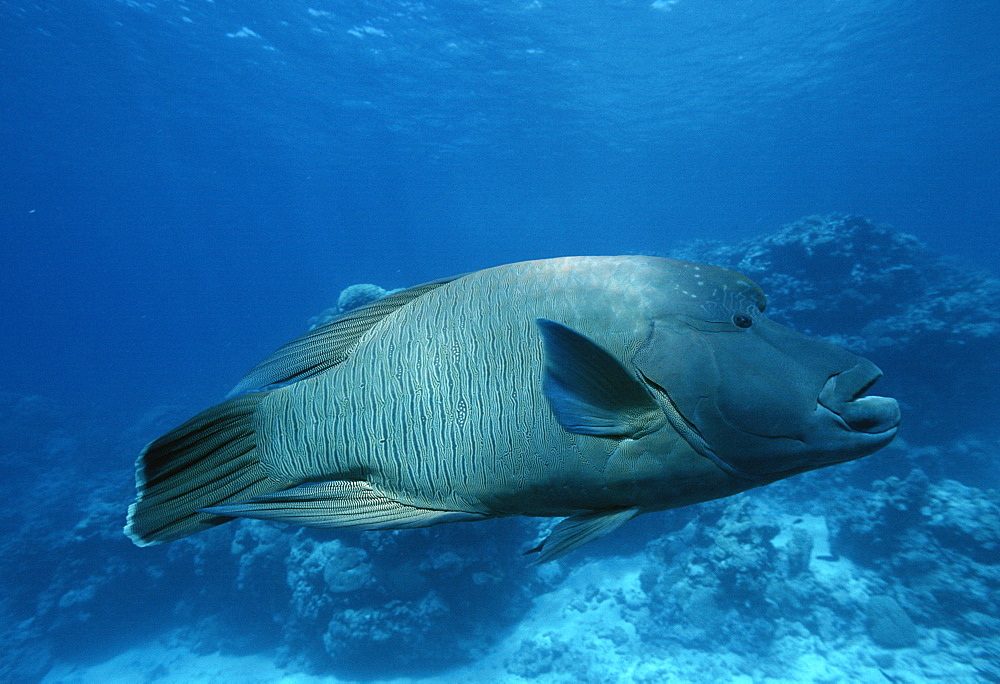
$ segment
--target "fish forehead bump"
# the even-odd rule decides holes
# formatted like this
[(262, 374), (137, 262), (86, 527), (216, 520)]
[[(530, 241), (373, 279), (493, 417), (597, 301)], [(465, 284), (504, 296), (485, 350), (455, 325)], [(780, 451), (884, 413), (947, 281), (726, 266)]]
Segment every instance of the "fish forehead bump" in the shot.
[(688, 313), (715, 315), (721, 311), (756, 313), (766, 308), (766, 297), (762, 289), (748, 277), (727, 268), (663, 257), (628, 255), (611, 257), (574, 257), (552, 260), (557, 271), (572, 271), (588, 280), (597, 279), (597, 284), (609, 297), (627, 299), (638, 296), (657, 313)]
[(648, 257), (625, 255), (621, 256), (582, 256), (562, 257), (524, 262), (497, 267), (492, 275), (487, 275), (486, 287), (501, 289), (511, 288), (515, 298), (527, 300), (534, 315), (555, 319), (590, 335), (603, 331), (622, 338), (645, 337), (650, 315), (656, 308), (655, 300), (659, 296), (655, 289), (657, 270)]
[(565, 296), (572, 300), (585, 293), (594, 298), (588, 305), (601, 304), (627, 317), (638, 312), (655, 317), (676, 314), (684, 314), (710, 318), (727, 317), (738, 311), (754, 315), (765, 309), (766, 297), (758, 285), (740, 273), (721, 267), (669, 258), (639, 255), (613, 256), (571, 256), (523, 262), (487, 269), (509, 284), (518, 280), (543, 283), (553, 297)]
[(522, 262), (494, 267), (485, 271), (516, 269), (521, 276), (560, 280), (587, 280), (599, 276), (611, 287), (632, 286), (650, 286), (661, 288), (672, 286), (704, 286), (751, 290), (761, 289), (753, 281), (738, 272), (722, 267), (670, 258), (639, 255), (619, 255), (615, 256), (577, 256), (561, 257)]
[(660, 265), (662, 276), (658, 283), (658, 288), (664, 296), (662, 303), (669, 312), (706, 314), (712, 317), (739, 312), (754, 314), (764, 311), (767, 303), (763, 290), (754, 282), (742, 274), (723, 267), (672, 259), (661, 259)]
[(657, 276), (656, 268), (650, 264), (651, 257), (627, 255), (623, 256), (575, 256), (544, 259), (497, 266), (480, 272), (488, 280), (513, 287), (521, 286), (530, 291), (545, 292), (554, 299), (566, 298), (568, 306), (582, 295), (586, 295), (592, 304), (596, 300), (605, 305), (626, 304), (634, 306), (649, 299), (648, 293)]

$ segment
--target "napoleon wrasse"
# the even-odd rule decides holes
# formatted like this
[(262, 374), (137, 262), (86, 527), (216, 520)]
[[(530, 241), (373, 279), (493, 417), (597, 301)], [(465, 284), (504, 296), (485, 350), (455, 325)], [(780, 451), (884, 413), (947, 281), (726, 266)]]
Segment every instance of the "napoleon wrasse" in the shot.
[(224, 402), (208, 409), (145, 447), (137, 462), (137, 500), (130, 506), (125, 533), (139, 546), (175, 540), (241, 516), (321, 528), (396, 529), (518, 515), (567, 517), (536, 550), (540, 562), (553, 560), (617, 528), (637, 515), (716, 499), (817, 468), (866, 456), (890, 443), (898, 427), (900, 410), (893, 399), (865, 395), (882, 373), (872, 363), (824, 341), (803, 335), (766, 319), (764, 292), (748, 278), (727, 269), (662, 258), (624, 256), (558, 258), (505, 265), (410, 288), (342, 315), (281, 348), (250, 372)]

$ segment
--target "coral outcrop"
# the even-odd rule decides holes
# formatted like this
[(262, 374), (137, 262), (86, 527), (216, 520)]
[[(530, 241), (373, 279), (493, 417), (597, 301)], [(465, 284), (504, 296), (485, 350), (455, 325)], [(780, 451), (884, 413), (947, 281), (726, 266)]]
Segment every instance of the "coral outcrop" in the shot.
[[(293, 528), (258, 521), (238, 521), (165, 546), (137, 549), (120, 532), (132, 491), (132, 461), (145, 442), (191, 414), (193, 406), (159, 409), (139, 418), (134, 428), (109, 440), (100, 421), (77, 416), (42, 398), (0, 394), (0, 462), (7, 473), (0, 505), (6, 528), (0, 543), (0, 681), (37, 683), (54, 664), (96, 661), (158, 636), (195, 653), (274, 653), (284, 669), (360, 678), (419, 675), (467, 666), (454, 680), (574, 682), (749, 681), (999, 681), (996, 635), (1000, 633), (1000, 454), (995, 411), (1000, 373), (1000, 285), (931, 253), (913, 238), (853, 215), (805, 218), (777, 232), (736, 245), (690, 244), (677, 255), (740, 269), (770, 293), (770, 314), (780, 322), (834, 340), (874, 359), (887, 373), (878, 391), (904, 399), (904, 439), (875, 457), (802, 476), (736, 497), (637, 520), (616, 542), (598, 543), (548, 566), (531, 566), (521, 555), (539, 529), (537, 521), (507, 520), (395, 532), (341, 533)], [(375, 285), (352, 286), (312, 326), (387, 293)]]

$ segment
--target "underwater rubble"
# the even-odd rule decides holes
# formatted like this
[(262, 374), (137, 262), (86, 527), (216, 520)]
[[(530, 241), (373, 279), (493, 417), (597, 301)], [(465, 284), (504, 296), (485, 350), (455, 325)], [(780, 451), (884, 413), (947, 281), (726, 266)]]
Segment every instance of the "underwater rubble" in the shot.
[[(856, 216), (809, 217), (770, 234), (735, 245), (693, 243), (672, 255), (737, 268), (758, 282), (770, 296), (769, 315), (781, 322), (870, 356), (886, 373), (878, 391), (903, 400), (905, 421), (898, 442), (868, 459), (803, 475), (731, 498), (649, 516), (620, 539), (603, 540), (550, 565), (534, 566), (521, 555), (551, 520), (512, 519), (393, 532), (329, 532), (251, 521), (229, 524), (164, 546), (136, 549), (120, 531), (132, 491), (132, 460), (145, 441), (186, 416), (187, 407), (156, 408), (112, 444), (116, 467), (81, 465), (101, 448), (91, 421), (42, 398), (0, 394), (0, 459), (17, 478), (5, 483), (0, 505), (7, 526), (0, 558), (0, 681), (87, 681), (94, 663), (111, 662), (133, 649), (133, 669), (141, 651), (148, 681), (192, 681), (193, 674), (176, 663), (178, 648), (188, 661), (218, 653), (237, 659), (264, 656), (279, 671), (327, 681), (401, 677), (430, 681), (595, 682), (1000, 681), (1000, 438), (995, 411), (1000, 363), (1000, 284), (930, 252), (913, 238)], [(349, 289), (327, 317), (386, 293), (380, 287), (369, 285)], [(174, 655), (156, 663), (149, 644)]]

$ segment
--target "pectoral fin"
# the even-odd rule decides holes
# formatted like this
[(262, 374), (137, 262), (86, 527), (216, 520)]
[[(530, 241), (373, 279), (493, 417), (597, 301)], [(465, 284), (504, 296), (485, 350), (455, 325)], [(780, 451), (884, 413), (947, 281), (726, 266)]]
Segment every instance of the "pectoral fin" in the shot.
[(632, 508), (609, 511), (599, 511), (571, 516), (561, 521), (540, 545), (526, 552), (525, 554), (538, 553), (537, 564), (545, 563), (562, 557), (586, 544), (609, 534), (640, 513), (640, 508)]
[(589, 338), (559, 323), (539, 317), (536, 321), (543, 336), (546, 351), (543, 391), (559, 423), (569, 432), (596, 436), (636, 438), (653, 431), (665, 423), (665, 416), (648, 389), (611, 354)]
[(443, 523), (481, 520), (489, 517), (485, 514), (417, 507), (390, 499), (364, 481), (329, 481), (306, 484), (283, 491), (203, 509), (202, 512), (223, 516), (268, 520), (317, 528), (351, 528), (367, 530), (417, 528)]

